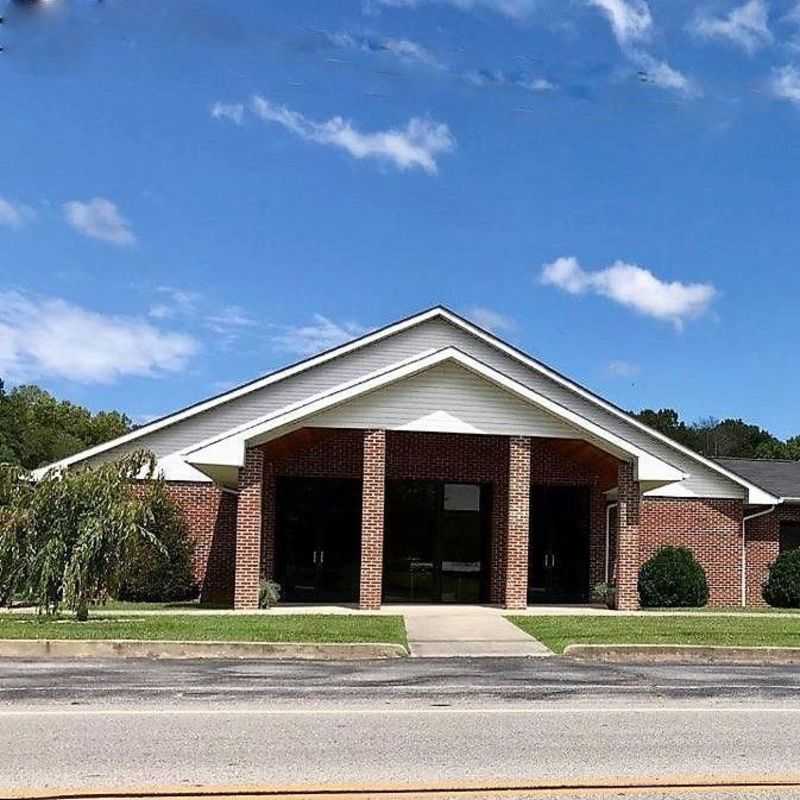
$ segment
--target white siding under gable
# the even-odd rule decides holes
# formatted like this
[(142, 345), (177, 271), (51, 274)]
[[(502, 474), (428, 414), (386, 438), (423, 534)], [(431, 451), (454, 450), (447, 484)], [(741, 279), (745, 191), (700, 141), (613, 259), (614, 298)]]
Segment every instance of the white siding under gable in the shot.
[(380, 428), (398, 430), (505, 435), (523, 435), (562, 438), (578, 438), (577, 432), (551, 414), (522, 400), (457, 364), (444, 363), (411, 377), (357, 398), (313, 417), (305, 423), (312, 427), (351, 428)]

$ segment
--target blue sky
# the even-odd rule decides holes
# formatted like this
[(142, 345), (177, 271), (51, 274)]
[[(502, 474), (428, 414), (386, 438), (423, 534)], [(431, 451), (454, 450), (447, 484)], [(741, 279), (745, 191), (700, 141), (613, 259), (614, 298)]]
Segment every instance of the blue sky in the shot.
[(0, 130), (0, 375), (10, 384), (31, 381), (93, 408), (119, 408), (142, 422), (439, 301), (494, 328), (496, 332), (626, 408), (674, 406), (687, 417), (739, 415), (784, 436), (799, 433), (796, 311), (800, 277), (796, 264), (800, 117), (800, 4), (792, 0), (328, 0), (324, 2), (53, 0), (30, 7), (7, 1), (0, 35), (3, 120)]

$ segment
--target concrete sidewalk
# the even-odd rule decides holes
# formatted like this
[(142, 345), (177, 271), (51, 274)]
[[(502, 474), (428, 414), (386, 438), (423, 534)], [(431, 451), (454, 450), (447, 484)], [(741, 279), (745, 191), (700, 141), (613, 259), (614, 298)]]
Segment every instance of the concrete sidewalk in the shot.
[(482, 657), (515, 656), (544, 657), (554, 655), (551, 651), (538, 641), (505, 619), (494, 609), (477, 606), (440, 606), (422, 605), (418, 607), (404, 606), (403, 613), (405, 618), (410, 654), (416, 657)]

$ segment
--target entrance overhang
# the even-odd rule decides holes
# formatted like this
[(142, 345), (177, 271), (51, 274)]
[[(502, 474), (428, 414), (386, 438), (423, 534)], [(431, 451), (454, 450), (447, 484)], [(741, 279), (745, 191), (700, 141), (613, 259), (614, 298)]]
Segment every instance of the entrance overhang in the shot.
[[(582, 439), (620, 460), (633, 463), (635, 478), (652, 489), (686, 479), (686, 473), (570, 409), (533, 390), (487, 364), (453, 347), (447, 347), (419, 355), (289, 406), (216, 436), (188, 449), (181, 454), (187, 462), (222, 485), (235, 486), (238, 479), (238, 470), (244, 465), (245, 449), (260, 445), (303, 427), (314, 426), (314, 417), (383, 388), (391, 386), (443, 364), (455, 364), (496, 387), (542, 411), (563, 425), (571, 438)], [(426, 431), (436, 432), (436, 418), (428, 415)], [(441, 409), (440, 419), (453, 419), (452, 409)], [(395, 429), (392, 424), (383, 424), (385, 430)], [(471, 433), (491, 432), (474, 429)], [(518, 435), (529, 435), (528, 431), (520, 431)], [(407, 429), (398, 425), (396, 429)]]

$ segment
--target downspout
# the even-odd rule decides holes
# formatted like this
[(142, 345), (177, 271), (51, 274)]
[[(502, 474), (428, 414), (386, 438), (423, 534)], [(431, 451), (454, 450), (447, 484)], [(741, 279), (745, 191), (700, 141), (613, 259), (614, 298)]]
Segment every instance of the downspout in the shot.
[(606, 505), (605, 549), (605, 583), (608, 584), (610, 579), (610, 538), (611, 516), (611, 511), (618, 508), (618, 502), (614, 502)]
[(747, 574), (746, 551), (746, 525), (748, 521), (771, 513), (776, 509), (777, 505), (773, 505), (767, 509), (757, 512), (748, 516), (743, 516), (742, 525), (741, 550), (741, 606), (746, 608), (747, 602)]

